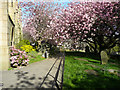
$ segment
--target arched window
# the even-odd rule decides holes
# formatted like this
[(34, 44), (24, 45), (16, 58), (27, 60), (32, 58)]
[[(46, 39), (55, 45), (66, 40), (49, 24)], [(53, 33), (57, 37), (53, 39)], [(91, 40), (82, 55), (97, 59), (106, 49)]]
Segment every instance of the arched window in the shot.
[(14, 45), (14, 28), (15, 26), (9, 15), (8, 16), (8, 46), (10, 46)]

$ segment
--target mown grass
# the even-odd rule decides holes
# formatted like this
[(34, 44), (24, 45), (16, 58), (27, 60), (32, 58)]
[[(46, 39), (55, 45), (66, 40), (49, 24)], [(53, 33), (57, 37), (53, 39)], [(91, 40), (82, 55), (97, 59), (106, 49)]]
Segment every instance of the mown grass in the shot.
[(29, 64), (40, 61), (46, 59), (41, 56), (43, 55), (36, 55), (36, 57), (32, 58), (31, 56), (29, 63)]
[(45, 59), (46, 58), (42, 57), (42, 54), (37, 53), (39, 52), (33, 51), (29, 53), (28, 52), (29, 59), (29, 61), (30, 59), (29, 64), (40, 61)]
[[(65, 65), (64, 78), (63, 90), (69, 90), (80, 89), (91, 90), (95, 90), (97, 88), (101, 88), (107, 90), (105, 89), (112, 88), (120, 88), (120, 77), (115, 74), (113, 74), (105, 70), (111, 69), (120, 70), (120, 64), (116, 63), (115, 60), (112, 59), (108, 62), (112, 62), (115, 61), (113, 62), (117, 64), (113, 64), (109, 63), (105, 65), (101, 65), (100, 62), (100, 60), (89, 58), (91, 57), (85, 57), (84, 55), (84, 57), (80, 55), (80, 56), (75, 54), (74, 52), (70, 53), (72, 54), (66, 53), (65, 61)], [(89, 74), (84, 71), (86, 70), (92, 70), (96, 71), (98, 75)], [(91, 67), (94, 65), (96, 67)], [(83, 60), (80, 60), (81, 59)], [(84, 61), (85, 60), (87, 61)]]

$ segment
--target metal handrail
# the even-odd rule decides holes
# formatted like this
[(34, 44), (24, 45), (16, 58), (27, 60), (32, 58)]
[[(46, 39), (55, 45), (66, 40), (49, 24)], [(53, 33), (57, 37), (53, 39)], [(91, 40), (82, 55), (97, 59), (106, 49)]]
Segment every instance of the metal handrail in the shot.
[(47, 74), (43, 80), (44, 81), (40, 84), (40, 88), (42, 86), (45, 80), (49, 74), (50, 72), (53, 68), (55, 64), (59, 58), (57, 59), (56, 60), (52, 66)]
[[(64, 51), (62, 54), (62, 58), (61, 59), (56, 73), (52, 87), (53, 89), (54, 85), (56, 86), (58, 90), (62, 90), (63, 85), (63, 81), (64, 71), (65, 57)], [(57, 80), (59, 73), (62, 62), (63, 62), (62, 69), (62, 75), (61, 79), (60, 88), (57, 82)]]
[[(52, 87), (50, 88), (54, 89), (54, 86), (56, 86), (58, 90), (62, 90), (63, 83), (64, 69), (65, 60), (65, 56), (64, 52), (59, 54), (60, 55), (56, 60), (52, 66), (47, 74), (44, 79), (40, 86), (40, 88), (41, 88), (47, 77), (49, 74), (51, 77), (50, 73), (58, 59), (60, 59), (60, 62), (56, 73), (55, 76), (56, 77), (51, 76), (54, 78), (53, 82)], [(62, 66), (62, 74), (61, 81), (59, 82), (60, 84), (59, 86), (57, 82), (60, 80), (56, 80), (58, 79), (59, 72), (61, 67)], [(60, 64), (64, 64), (62, 65)], [(60, 57), (61, 57), (62, 58), (60, 58)]]
[(58, 84), (57, 85), (57, 80), (59, 73), (60, 68), (62, 60), (61, 58), (60, 63), (57, 70), (54, 80), (53, 85), (52, 83), (52, 88), (53, 88), (55, 84), (57, 88), (59, 90), (60, 90), (60, 88)]
[(62, 74), (61, 81), (62, 79), (61, 84), (61, 90), (62, 90), (63, 84), (64, 71), (65, 61), (65, 53), (63, 53), (63, 63), (62, 70)]

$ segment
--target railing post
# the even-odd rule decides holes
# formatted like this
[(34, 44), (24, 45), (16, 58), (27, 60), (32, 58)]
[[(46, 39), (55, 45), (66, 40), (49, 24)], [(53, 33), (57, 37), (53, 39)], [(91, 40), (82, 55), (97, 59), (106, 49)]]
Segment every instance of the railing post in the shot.
[(63, 51), (63, 59), (62, 57), (63, 61), (62, 71), (61, 84), (61, 90), (62, 90), (63, 84), (64, 71), (65, 59), (65, 53)]
[[(58, 90), (62, 90), (63, 85), (63, 81), (64, 71), (65, 57), (65, 53), (64, 52), (60, 52), (58, 56), (58, 59), (57, 59), (56, 59), (55, 63), (54, 63), (49, 71), (45, 77), (43, 81), (40, 86), (41, 89), (42, 85), (49, 74), (51, 70), (52, 70), (54, 66), (57, 61), (59, 58), (60, 60), (58, 68), (56, 73), (54, 77), (52, 78), (54, 78), (53, 83), (51, 88), (54, 89), (54, 86), (56, 86)], [(60, 85), (58, 85), (57, 81), (59, 73), (61, 67), (62, 65), (62, 73)], [(60, 57), (61, 57), (62, 58), (60, 58)]]
[(57, 83), (57, 79), (59, 74), (60, 68), (62, 62), (62, 58), (61, 57), (60, 63), (58, 67), (58, 69), (56, 73), (52, 87), (53, 88), (55, 84), (57, 88), (59, 90), (60, 90), (59, 85)]

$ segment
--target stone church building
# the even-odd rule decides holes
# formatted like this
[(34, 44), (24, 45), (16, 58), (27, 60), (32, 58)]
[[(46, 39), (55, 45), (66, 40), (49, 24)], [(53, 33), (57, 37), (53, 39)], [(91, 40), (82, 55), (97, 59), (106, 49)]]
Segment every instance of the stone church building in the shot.
[(18, 8), (18, 1), (16, 0), (0, 0), (0, 70), (8, 70), (9, 66), (10, 66), (9, 55), (9, 47), (12, 46), (13, 46), (20, 41), (21, 38), (22, 40), (22, 32), (21, 25), (22, 27), (22, 22), (20, 22), (19, 18), (21, 18), (21, 10), (19, 6)]

